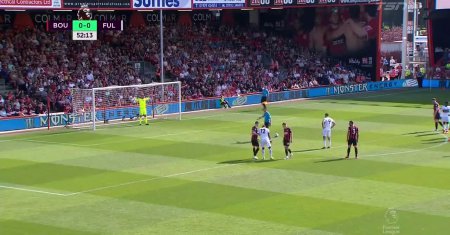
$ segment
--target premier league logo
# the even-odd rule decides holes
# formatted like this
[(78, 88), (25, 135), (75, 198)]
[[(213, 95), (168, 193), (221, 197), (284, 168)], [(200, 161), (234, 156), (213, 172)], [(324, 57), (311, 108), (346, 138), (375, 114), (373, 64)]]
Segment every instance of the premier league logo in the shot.
[(399, 215), (397, 210), (390, 208), (385, 212), (384, 219), (385, 217), (385, 222), (383, 225), (383, 234), (388, 234), (393, 235), (398, 234), (400, 233), (399, 220)]
[(83, 3), (85, 4), (81, 4), (81, 6), (77, 13), (78, 20), (91, 20), (92, 18), (92, 14), (87, 3)]

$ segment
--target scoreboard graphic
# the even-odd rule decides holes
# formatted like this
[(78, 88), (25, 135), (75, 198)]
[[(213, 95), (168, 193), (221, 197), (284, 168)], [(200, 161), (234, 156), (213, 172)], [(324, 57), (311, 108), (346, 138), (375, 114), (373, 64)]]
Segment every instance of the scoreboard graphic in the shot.
[(78, 20), (68, 21), (47, 21), (47, 31), (72, 31), (72, 40), (79, 40), (88, 41), (97, 40), (97, 34), (98, 30), (104, 31), (111, 30), (118, 30), (123, 31), (123, 20), (113, 21), (98, 21), (92, 19), (92, 13), (90, 9), (88, 4), (84, 3), (80, 4), (80, 8), (77, 13)]
[(97, 40), (97, 35), (98, 31), (123, 31), (124, 27), (123, 20), (111, 21), (84, 20), (62, 21), (52, 21), (48, 20), (47, 23), (47, 31), (72, 31), (72, 40)]

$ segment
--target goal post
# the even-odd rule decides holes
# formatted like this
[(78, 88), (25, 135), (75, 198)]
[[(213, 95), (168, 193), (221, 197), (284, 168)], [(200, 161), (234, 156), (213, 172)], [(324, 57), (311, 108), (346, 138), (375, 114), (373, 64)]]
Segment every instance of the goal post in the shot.
[(106, 124), (112, 121), (120, 121), (135, 120), (139, 114), (139, 105), (136, 98), (147, 98), (147, 119), (157, 118), (173, 118), (181, 120), (181, 82), (168, 82), (166, 83), (155, 83), (139, 85), (119, 86), (115, 86), (87, 89), (71, 89), (72, 105), (72, 119), (71, 125), (75, 127), (95, 129), (100, 125)]

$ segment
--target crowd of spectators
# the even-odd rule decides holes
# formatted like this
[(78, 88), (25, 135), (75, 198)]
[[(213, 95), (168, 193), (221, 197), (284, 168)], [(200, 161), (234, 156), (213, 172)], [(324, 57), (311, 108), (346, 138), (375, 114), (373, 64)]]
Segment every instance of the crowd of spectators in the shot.
[[(223, 95), (228, 96), (257, 92), (264, 86), (273, 91), (296, 89), (326, 85), (333, 85), (364, 82), (371, 79), (367, 73), (344, 65), (335, 60), (315, 54), (295, 45), (292, 39), (236, 27), (214, 27), (207, 25), (195, 25), (188, 27), (170, 26), (165, 28), (165, 74), (182, 82), (182, 99), (196, 99)], [(0, 80), (4, 79), (14, 90), (0, 96), (0, 116), (17, 116), (42, 113), (46, 112), (47, 97), (52, 111), (69, 111), (71, 107), (71, 97), (70, 88), (86, 88), (142, 84), (144, 78), (127, 62), (144, 60), (153, 64), (156, 69), (154, 80), (158, 81), (160, 76), (158, 26), (148, 26), (144, 28), (131, 28), (126, 31), (100, 33), (98, 41), (73, 41), (69, 32), (47, 32), (43, 29), (5, 30), (0, 31)]]
[(169, 72), (183, 82), (184, 86), (182, 93), (184, 99), (208, 97), (224, 95), (231, 96), (246, 93), (259, 92), (263, 86), (273, 91), (304, 88), (330, 84), (334, 85), (352, 82), (362, 82), (369, 78), (366, 73), (358, 70), (345, 68), (336, 61), (326, 57), (322, 57), (296, 46), (292, 39), (288, 38), (278, 37), (260, 32), (255, 32), (226, 27), (212, 28), (205, 25), (195, 29), (189, 28), (173, 28), (169, 34), (169, 46), (166, 51), (167, 62), (166, 67)]
[(382, 29), (381, 34), (381, 40), (384, 42), (390, 42), (401, 41), (402, 39), (402, 27), (400, 26), (394, 26), (390, 27), (386, 26)]

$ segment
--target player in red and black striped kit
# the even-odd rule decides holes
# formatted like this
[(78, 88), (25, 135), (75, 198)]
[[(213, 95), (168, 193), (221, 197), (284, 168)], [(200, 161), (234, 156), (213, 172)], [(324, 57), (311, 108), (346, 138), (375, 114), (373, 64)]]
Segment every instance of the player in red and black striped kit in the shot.
[(257, 154), (259, 150), (258, 133), (258, 127), (259, 123), (257, 120), (252, 128), (251, 135), (251, 143), (253, 147), (253, 155), (254, 155), (253, 159), (255, 160), (259, 159), (257, 157)]
[(351, 122), (350, 120), (348, 129), (347, 138), (348, 146), (346, 159), (348, 159), (350, 154), (351, 147), (353, 144), (355, 151), (355, 159), (359, 158), (358, 157), (358, 145), (357, 147), (359, 136), (359, 130), (357, 126), (355, 125), (354, 124), (352, 120)]
[(435, 131), (439, 130), (438, 129), (438, 124), (442, 127), (443, 127), (443, 123), (439, 120), (441, 120), (440, 113), (440, 105), (436, 99), (437, 98), (434, 98), (432, 99), (433, 103), (433, 116), (435, 124)]
[(292, 139), (293, 135), (291, 129), (286, 125), (288, 124), (284, 123), (282, 125), (284, 131), (283, 138), (283, 143), (285, 151), (286, 156), (285, 158), (286, 160), (290, 159), (293, 155), (291, 150), (290, 147), (291, 142), (292, 144)]

